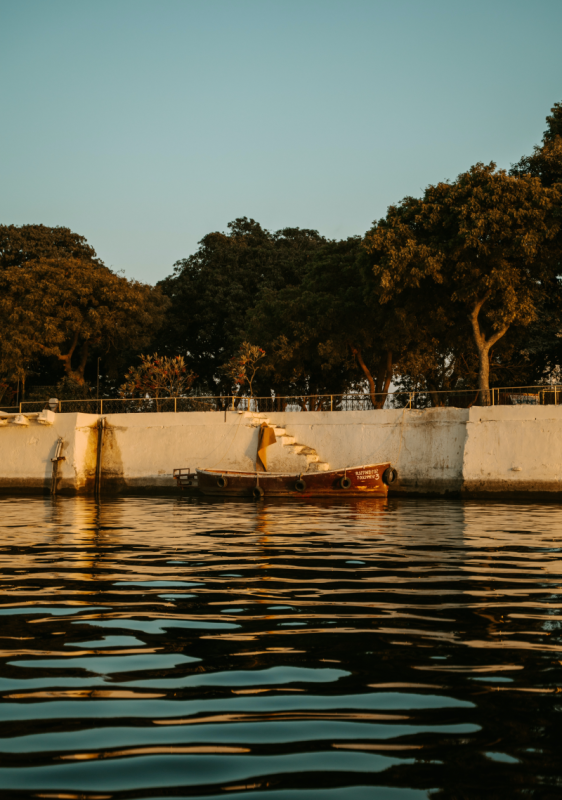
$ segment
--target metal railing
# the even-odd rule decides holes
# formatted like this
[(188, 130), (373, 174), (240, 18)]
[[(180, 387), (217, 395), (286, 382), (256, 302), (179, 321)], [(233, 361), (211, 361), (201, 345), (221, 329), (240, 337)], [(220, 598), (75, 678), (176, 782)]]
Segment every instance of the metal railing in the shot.
[(195, 396), (164, 398), (111, 398), (58, 400), (54, 407), (47, 401), (23, 401), (17, 406), (0, 408), (0, 411), (11, 413), (28, 413), (40, 411), (46, 408), (62, 413), (78, 412), (95, 414), (134, 413), (213, 411), (243, 411), (264, 412), (287, 411), (339, 411), (372, 410), (376, 408), (395, 409), (420, 409), (436, 407), (468, 408), (477, 405), (562, 405), (562, 385), (540, 385), (542, 386), (504, 387), (490, 389), (488, 396), (483, 398), (477, 389), (427, 391), (408, 391), (400, 390), (373, 396), (365, 393), (255, 397), (227, 396)]

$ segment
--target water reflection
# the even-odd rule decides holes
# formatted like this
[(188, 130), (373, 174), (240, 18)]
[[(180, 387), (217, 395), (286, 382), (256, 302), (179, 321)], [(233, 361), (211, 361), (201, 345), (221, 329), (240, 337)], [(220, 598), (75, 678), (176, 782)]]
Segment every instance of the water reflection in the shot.
[(228, 790), (233, 796), (287, 798), (555, 797), (560, 790), (559, 741), (561, 639), (562, 511), (558, 506), (487, 504), (421, 500), (351, 499), (346, 503), (238, 503), (188, 499), (118, 499), (100, 505), (87, 498), (14, 500), (0, 499), (2, 599), (0, 610), (0, 718), (0, 788), (6, 797), (216, 797)]

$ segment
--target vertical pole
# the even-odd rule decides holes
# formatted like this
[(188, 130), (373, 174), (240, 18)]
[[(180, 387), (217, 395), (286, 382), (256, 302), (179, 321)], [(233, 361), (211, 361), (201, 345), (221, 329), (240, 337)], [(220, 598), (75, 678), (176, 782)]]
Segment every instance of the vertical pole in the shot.
[(105, 421), (103, 417), (98, 420), (98, 433), (97, 450), (96, 467), (95, 478), (94, 493), (97, 498), (99, 498), (101, 490), (102, 466), (103, 437), (104, 433)]
[(52, 459), (52, 467), (51, 482), (50, 495), (56, 495), (57, 482), (58, 466), (58, 459)]
[(557, 405), (557, 386), (555, 386), (555, 405)]
[(59, 437), (56, 444), (54, 458), (51, 459), (52, 464), (51, 487), (50, 491), (51, 495), (56, 495), (57, 487), (57, 481), (58, 473), (59, 461), (65, 459), (61, 455), (63, 443), (62, 437)]
[(331, 395), (331, 411), (333, 411), (333, 395)]
[(232, 396), (232, 409), (233, 413), (235, 409), (234, 400), (234, 396)]
[(22, 411), (22, 402), (20, 402), (19, 405), (19, 412), (21, 415)]
[(103, 399), (100, 399), (100, 414), (103, 414)]
[(177, 397), (174, 397), (174, 412), (177, 413)]

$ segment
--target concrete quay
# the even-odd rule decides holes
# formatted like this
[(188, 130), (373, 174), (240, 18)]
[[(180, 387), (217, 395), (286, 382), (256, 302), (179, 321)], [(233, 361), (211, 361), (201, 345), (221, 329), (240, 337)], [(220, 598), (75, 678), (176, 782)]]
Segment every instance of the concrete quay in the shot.
[[(544, 498), (554, 500), (562, 498), (562, 407), (524, 405), (463, 409), (390, 410), (319, 412), (271, 412), (264, 417), (283, 434), (267, 451), (269, 472), (298, 472), (313, 469), (310, 453), (316, 453), (323, 468), (336, 469), (390, 460), (400, 476), (391, 489), (393, 495), (463, 495), (469, 497)], [(97, 478), (101, 494), (176, 491), (172, 470), (177, 467), (255, 470), (259, 417), (231, 412), (105, 414), (101, 441), (98, 415), (71, 413), (54, 414), (50, 425), (35, 418), (0, 420), (0, 491), (33, 493), (55, 491), (60, 494), (93, 493)]]

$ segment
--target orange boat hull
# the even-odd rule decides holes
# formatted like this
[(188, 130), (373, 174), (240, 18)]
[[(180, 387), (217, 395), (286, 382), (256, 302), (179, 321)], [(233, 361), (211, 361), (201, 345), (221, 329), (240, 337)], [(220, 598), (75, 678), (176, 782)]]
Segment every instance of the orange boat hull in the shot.
[(257, 472), (245, 472), (197, 469), (197, 487), (204, 495), (257, 497), (264, 496), (306, 497), (325, 496), (374, 496), (387, 497), (388, 485), (383, 478), (383, 474), (388, 479), (388, 470), (395, 473), (388, 462), (382, 464), (366, 465), (345, 469), (300, 474)]

